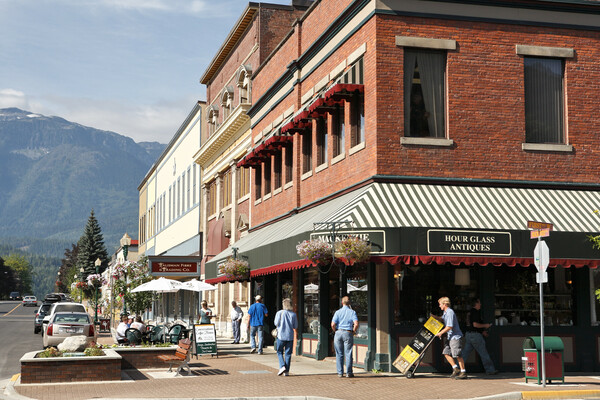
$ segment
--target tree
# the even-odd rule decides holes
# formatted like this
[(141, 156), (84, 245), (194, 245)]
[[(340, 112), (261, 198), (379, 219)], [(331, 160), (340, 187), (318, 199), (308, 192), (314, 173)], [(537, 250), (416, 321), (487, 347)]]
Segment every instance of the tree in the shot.
[(11, 254), (5, 258), (4, 263), (14, 271), (18, 280), (17, 285), (18, 289), (22, 295), (32, 293), (32, 268), (30, 264), (24, 255), (16, 254)]
[(4, 261), (1, 257), (0, 259), (0, 298), (4, 299), (8, 298), (9, 294), (13, 291), (18, 290), (17, 286), (17, 282), (16, 275), (13, 269), (6, 265)]
[(94, 215), (94, 210), (92, 209), (83, 234), (78, 242), (78, 251), (76, 267), (76, 272), (79, 276), (79, 272), (83, 267), (83, 279), (86, 279), (88, 275), (95, 273), (95, 262), (99, 257), (102, 262), (99, 272), (102, 273), (106, 268), (108, 264), (108, 254), (103, 241), (103, 237), (100, 226)]
[(79, 249), (78, 244), (71, 244), (72, 248), (70, 249), (65, 249), (64, 253), (64, 257), (61, 262), (59, 269), (60, 274), (57, 280), (57, 288), (58, 292), (65, 293), (69, 290), (72, 283), (76, 274), (77, 268), (76, 268)]

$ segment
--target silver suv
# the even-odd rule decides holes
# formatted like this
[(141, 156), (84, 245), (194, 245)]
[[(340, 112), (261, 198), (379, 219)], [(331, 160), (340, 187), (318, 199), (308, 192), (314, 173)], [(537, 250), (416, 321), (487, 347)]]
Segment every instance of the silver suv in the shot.
[(86, 309), (83, 305), (79, 303), (67, 302), (58, 302), (53, 304), (49, 311), (44, 317), (42, 324), (42, 334), (46, 334), (46, 329), (51, 318), (58, 312), (74, 312), (81, 313), (79, 312), (87, 313)]

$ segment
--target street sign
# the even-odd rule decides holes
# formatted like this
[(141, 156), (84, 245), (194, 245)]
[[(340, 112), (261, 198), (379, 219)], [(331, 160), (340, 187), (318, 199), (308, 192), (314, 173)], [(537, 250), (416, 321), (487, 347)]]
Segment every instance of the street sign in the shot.
[(545, 241), (539, 240), (535, 247), (534, 252), (534, 263), (538, 270), (543, 272), (548, 267), (549, 263), (549, 250), (548, 246)]
[(527, 227), (530, 229), (548, 229), (552, 231), (553, 229), (553, 224), (544, 222), (528, 221), (527, 223)]
[(540, 272), (536, 273), (536, 282), (539, 283), (547, 283), (548, 281), (548, 272), (546, 271), (542, 272)]
[(530, 238), (533, 239), (542, 237), (546, 237), (550, 236), (550, 229), (546, 228), (547, 229), (535, 229), (531, 231), (530, 232)]

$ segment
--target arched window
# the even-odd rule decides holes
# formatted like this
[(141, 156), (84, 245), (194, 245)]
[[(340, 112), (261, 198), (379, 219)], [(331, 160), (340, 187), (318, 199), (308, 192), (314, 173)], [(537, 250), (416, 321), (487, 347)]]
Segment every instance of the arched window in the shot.
[(212, 105), (208, 107), (207, 114), (208, 134), (209, 136), (213, 134), (216, 130), (218, 126), (218, 108), (214, 105)]
[(223, 121), (225, 121), (229, 116), (233, 107), (233, 89), (231, 86), (227, 86), (223, 91), (221, 98), (221, 103), (223, 111)]
[(250, 65), (242, 65), (239, 70), (238, 75), (238, 81), (237, 85), (239, 89), (240, 104), (251, 103), (251, 75), (252, 73)]

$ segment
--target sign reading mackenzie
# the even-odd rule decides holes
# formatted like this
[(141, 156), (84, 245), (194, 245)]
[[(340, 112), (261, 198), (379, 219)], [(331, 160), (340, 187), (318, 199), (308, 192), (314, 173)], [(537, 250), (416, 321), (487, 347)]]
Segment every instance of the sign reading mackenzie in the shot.
[(511, 234), (507, 232), (477, 231), (437, 230), (427, 230), (427, 245), (429, 254), (451, 254), (474, 255), (499, 256), (508, 256), (512, 254)]
[(155, 273), (197, 273), (197, 263), (193, 262), (152, 262), (152, 272)]
[[(350, 236), (356, 236), (371, 243), (371, 253), (376, 254), (385, 253), (385, 231), (338, 231), (336, 234), (336, 241), (340, 241)], [(328, 232), (315, 232), (310, 234), (310, 239), (318, 239), (330, 243), (331, 241), (331, 234)]]

